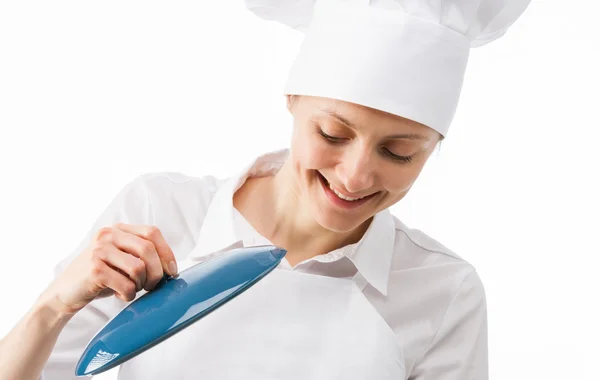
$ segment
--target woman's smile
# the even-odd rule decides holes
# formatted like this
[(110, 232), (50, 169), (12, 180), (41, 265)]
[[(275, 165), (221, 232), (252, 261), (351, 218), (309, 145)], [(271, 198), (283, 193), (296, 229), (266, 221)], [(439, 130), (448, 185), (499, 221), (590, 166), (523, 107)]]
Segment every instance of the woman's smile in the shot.
[(341, 191), (334, 188), (320, 172), (316, 170), (317, 179), (318, 178), (324, 193), (329, 201), (336, 207), (341, 208), (346, 210), (355, 209), (363, 205), (376, 196), (379, 192), (373, 193), (369, 195), (365, 196), (357, 197), (353, 197), (348, 195), (344, 195)]

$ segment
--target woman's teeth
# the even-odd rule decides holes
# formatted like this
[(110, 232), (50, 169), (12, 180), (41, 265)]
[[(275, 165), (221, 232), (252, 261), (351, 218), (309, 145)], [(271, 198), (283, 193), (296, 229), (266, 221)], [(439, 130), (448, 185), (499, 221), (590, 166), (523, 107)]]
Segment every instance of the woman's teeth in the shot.
[(356, 201), (361, 199), (365, 197), (363, 197), (355, 198), (347, 197), (341, 194), (334, 189), (331, 184), (328, 184), (329, 188), (340, 198), (347, 201)]

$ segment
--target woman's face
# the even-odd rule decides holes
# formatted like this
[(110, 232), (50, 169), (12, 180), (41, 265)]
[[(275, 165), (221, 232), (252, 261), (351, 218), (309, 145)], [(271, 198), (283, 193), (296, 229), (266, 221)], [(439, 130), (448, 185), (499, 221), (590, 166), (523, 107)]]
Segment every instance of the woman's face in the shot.
[(351, 103), (327, 98), (300, 96), (291, 101), (288, 96), (288, 106), (294, 118), (294, 129), (290, 152), (290, 158), (300, 202), (309, 209), (317, 222), (326, 229), (338, 232), (350, 232), (380, 211), (394, 204), (404, 197), (413, 185), (440, 138), (438, 132), (419, 123), (377, 110)]

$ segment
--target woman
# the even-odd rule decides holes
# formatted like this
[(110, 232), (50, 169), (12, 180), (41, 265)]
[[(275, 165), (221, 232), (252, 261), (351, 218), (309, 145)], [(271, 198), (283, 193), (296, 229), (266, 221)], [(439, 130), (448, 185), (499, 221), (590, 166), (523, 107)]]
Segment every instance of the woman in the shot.
[(214, 379), (487, 379), (487, 326), (484, 288), (474, 267), (424, 233), (408, 228), (388, 210), (408, 193), (438, 142), (446, 136), (457, 103), (470, 47), (484, 44), (502, 35), (526, 8), (527, 1), (442, 1), (436, 6), (419, 2), (327, 0), (268, 4), (269, 1), (246, 2), (249, 8), (264, 19), (277, 20), (307, 33), (286, 85), (287, 105), (295, 121), (289, 150), (267, 153), (246, 166), (237, 177), (221, 181), (212, 176), (196, 178), (174, 173), (153, 173), (140, 176), (125, 187), (96, 222), (78, 248), (56, 267), (56, 278), (0, 345), (0, 379), (69, 379), (87, 342), (107, 321), (144, 290), (151, 290), (166, 272), (170, 275), (233, 245), (275, 244), (289, 251), (279, 267), (256, 286), (207, 317), (121, 366), (119, 379), (187, 378)]

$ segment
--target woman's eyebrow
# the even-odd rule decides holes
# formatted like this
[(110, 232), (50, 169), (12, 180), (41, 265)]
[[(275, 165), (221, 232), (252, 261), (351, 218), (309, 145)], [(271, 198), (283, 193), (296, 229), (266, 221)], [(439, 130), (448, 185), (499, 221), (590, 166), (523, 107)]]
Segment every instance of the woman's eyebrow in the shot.
[(333, 110), (326, 108), (318, 108), (322, 111), (328, 114), (349, 127), (353, 129), (357, 129), (355, 125), (345, 118), (337, 113)]
[[(319, 108), (319, 110), (323, 111), (340, 122), (351, 128), (355, 130), (357, 129), (355, 125), (341, 115), (334, 111), (328, 108)], [(414, 140), (422, 140), (426, 141), (430, 139), (420, 134), (412, 133), (404, 133), (402, 134), (394, 134), (386, 137), (389, 138), (405, 139)]]

